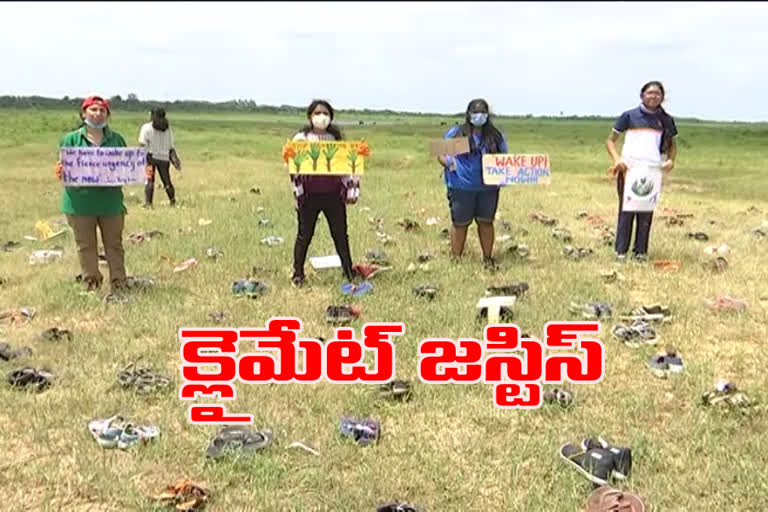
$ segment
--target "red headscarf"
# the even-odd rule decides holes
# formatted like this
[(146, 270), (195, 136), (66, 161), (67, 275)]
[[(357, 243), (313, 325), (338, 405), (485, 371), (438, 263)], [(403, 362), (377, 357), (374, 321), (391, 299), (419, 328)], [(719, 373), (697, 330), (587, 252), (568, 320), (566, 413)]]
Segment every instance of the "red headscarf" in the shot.
[(90, 96), (84, 100), (81, 106), (81, 110), (84, 110), (93, 105), (99, 105), (103, 107), (107, 110), (108, 114), (110, 114), (110, 106), (107, 100), (104, 99), (99, 96)]

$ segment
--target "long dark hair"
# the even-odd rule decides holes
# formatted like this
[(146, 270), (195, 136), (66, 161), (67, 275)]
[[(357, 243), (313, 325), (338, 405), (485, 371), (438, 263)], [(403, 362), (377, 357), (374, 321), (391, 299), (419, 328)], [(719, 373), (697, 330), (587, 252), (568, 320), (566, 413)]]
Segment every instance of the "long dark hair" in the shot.
[(303, 127), (301, 131), (306, 136), (313, 128), (311, 121), (311, 117), (313, 112), (318, 105), (322, 105), (328, 109), (330, 115), (331, 121), (326, 129), (326, 131), (334, 136), (336, 140), (343, 140), (343, 135), (340, 129), (335, 125), (333, 123), (335, 112), (329, 102), (320, 99), (316, 99), (311, 102), (306, 112), (307, 118), (310, 119), (310, 123)]
[(164, 109), (160, 107), (156, 107), (151, 110), (151, 115), (152, 125), (154, 129), (161, 131), (165, 131), (169, 128), (169, 124), (166, 118), (166, 113)]
[(643, 95), (648, 88), (652, 86), (658, 87), (662, 96), (662, 100), (657, 108), (661, 119), (663, 132), (662, 133), (662, 137), (660, 151), (662, 153), (666, 153), (671, 143), (672, 138), (671, 134), (672, 118), (665, 110), (662, 105), (665, 98), (665, 90), (663, 84), (659, 81), (654, 80), (648, 82), (642, 86), (640, 93), (641, 101)]
[(499, 151), (503, 140), (502, 133), (493, 124), (489, 105), (487, 101), (481, 98), (477, 98), (470, 101), (467, 106), (465, 114), (465, 121), (460, 130), (456, 135), (457, 138), (459, 135), (469, 137), (470, 151), (474, 153), (477, 149), (475, 144), (474, 137), (469, 136), (473, 133), (474, 126), (470, 123), (470, 111), (473, 106), (482, 105), (488, 112), (488, 119), (481, 129), (481, 136), (482, 142), (488, 152), (495, 153)]

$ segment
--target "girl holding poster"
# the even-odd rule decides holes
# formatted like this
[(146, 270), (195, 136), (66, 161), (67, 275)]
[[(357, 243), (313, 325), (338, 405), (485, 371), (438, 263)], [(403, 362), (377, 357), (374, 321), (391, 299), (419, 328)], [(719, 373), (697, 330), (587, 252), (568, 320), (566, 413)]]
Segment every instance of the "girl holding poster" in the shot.
[(477, 223), (477, 232), (486, 267), (493, 269), (497, 267), (492, 255), (495, 236), (493, 224), (499, 200), (499, 186), (487, 186), (483, 182), (482, 156), (489, 153), (507, 153), (507, 143), (504, 135), (492, 122), (489, 115), (489, 104), (483, 99), (474, 99), (467, 105), (464, 125), (455, 125), (444, 135), (444, 139), (468, 137), (470, 153), (438, 156), (438, 160), (444, 167), (444, 178), (447, 189), (447, 195), (452, 223), (451, 236), (451, 246), (453, 257), (460, 258), (463, 252), (468, 229), (473, 220)]
[[(294, 247), (294, 269), (291, 283), (298, 288), (305, 284), (304, 266), (308, 249), (314, 233), (319, 214), (323, 213), (328, 223), (331, 235), (345, 275), (348, 281), (352, 281), (354, 277), (353, 266), (349, 245), (346, 208), (346, 204), (353, 204), (357, 201), (360, 191), (358, 176), (330, 176), (291, 174), (296, 205), (298, 227)], [(339, 128), (332, 124), (334, 117), (334, 110), (328, 102), (323, 100), (314, 100), (307, 109), (308, 124), (294, 136), (292, 140), (342, 140), (343, 136)]]
[[(99, 270), (97, 226), (100, 230), (108, 264), (112, 292), (116, 292), (123, 288), (126, 276), (122, 238), (126, 209), (123, 202), (123, 193), (121, 186), (64, 186), (60, 210), (66, 215), (69, 224), (73, 230), (78, 252), (82, 280), (89, 291), (99, 289), (104, 279)], [(110, 106), (107, 100), (97, 96), (90, 96), (82, 102), (80, 115), (83, 123), (80, 128), (64, 135), (58, 147), (126, 147), (126, 142), (120, 134), (113, 131), (107, 126), (110, 115)], [(59, 160), (54, 168), (58, 179), (62, 180), (63, 165)]]
[[(650, 81), (641, 88), (641, 105), (621, 114), (606, 141), (606, 148), (613, 161), (609, 171), (616, 177), (619, 200), (618, 222), (615, 246), (618, 262), (626, 261), (631, 239), (633, 223), (636, 221), (633, 257), (636, 262), (647, 261), (647, 255), (653, 212), (659, 201), (662, 181), (662, 172), (670, 172), (674, 166), (676, 151), (675, 137), (678, 133), (674, 120), (662, 107), (665, 94), (663, 85), (657, 81)], [(621, 134), (626, 134), (621, 155), (617, 152), (616, 143)]]

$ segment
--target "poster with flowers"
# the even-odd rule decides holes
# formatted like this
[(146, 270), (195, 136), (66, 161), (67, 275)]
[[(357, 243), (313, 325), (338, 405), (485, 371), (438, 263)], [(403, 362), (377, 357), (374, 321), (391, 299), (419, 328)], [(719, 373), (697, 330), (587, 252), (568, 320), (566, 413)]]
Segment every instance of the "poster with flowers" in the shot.
[(282, 153), (283, 162), (288, 166), (289, 174), (340, 175), (360, 175), (364, 174), (366, 158), (370, 156), (370, 149), (366, 141), (289, 141), (283, 146)]

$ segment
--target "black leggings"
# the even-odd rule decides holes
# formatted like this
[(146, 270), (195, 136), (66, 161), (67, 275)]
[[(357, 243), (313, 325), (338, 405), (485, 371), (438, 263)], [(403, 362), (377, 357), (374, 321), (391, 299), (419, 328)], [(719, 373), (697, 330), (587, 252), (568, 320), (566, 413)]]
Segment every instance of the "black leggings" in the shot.
[(338, 193), (307, 195), (297, 213), (298, 221), (298, 230), (294, 248), (294, 275), (304, 277), (304, 265), (308, 249), (314, 234), (316, 223), (321, 212), (325, 215), (335, 247), (341, 261), (344, 274), (348, 280), (353, 280), (352, 262), (348, 238), (347, 225), (346, 206)]
[[(170, 172), (170, 162), (156, 159), (148, 157), (148, 163), (153, 166), (154, 170), (159, 172), (162, 182), (171, 204), (175, 204), (175, 190), (171, 181)], [(145, 199), (146, 203), (151, 205), (153, 200), (155, 179), (154, 178), (154, 172), (153, 170), (152, 178), (148, 179), (145, 188)]]

